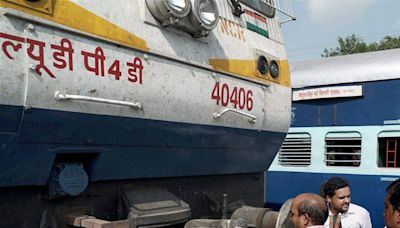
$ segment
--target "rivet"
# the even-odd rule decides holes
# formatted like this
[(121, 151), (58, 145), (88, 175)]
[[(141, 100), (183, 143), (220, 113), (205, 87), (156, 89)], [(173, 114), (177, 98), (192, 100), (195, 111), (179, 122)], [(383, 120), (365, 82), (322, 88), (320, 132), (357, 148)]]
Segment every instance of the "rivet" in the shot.
[(24, 111), (28, 113), (31, 112), (31, 107), (29, 106), (24, 106), (23, 109), (24, 107)]
[(34, 25), (32, 24), (28, 24), (26, 27), (26, 28), (29, 32), (33, 32), (35, 29)]
[(30, 64), (29, 66), (29, 70), (33, 72), (34, 71), (36, 70), (36, 66), (34, 64)]

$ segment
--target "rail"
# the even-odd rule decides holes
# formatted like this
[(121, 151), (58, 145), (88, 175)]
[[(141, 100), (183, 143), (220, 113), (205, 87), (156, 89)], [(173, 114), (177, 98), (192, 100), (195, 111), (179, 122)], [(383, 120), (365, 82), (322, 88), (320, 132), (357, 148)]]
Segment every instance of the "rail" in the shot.
[(108, 99), (93, 97), (78, 95), (74, 95), (62, 93), (60, 91), (56, 91), (54, 95), (56, 100), (69, 100), (67, 99), (73, 100), (77, 100), (88, 101), (93, 102), (110, 104), (117, 105), (128, 106), (133, 108), (140, 109), (142, 108), (142, 106), (140, 102), (134, 102), (120, 101), (116, 100)]
[(257, 117), (251, 114), (245, 112), (230, 108), (225, 108), (219, 111), (214, 113), (214, 118), (217, 119), (221, 118), (225, 113), (229, 112), (233, 112), (238, 114), (241, 115), (248, 117), (249, 119), (248, 121), (251, 123), (255, 123), (257, 121)]

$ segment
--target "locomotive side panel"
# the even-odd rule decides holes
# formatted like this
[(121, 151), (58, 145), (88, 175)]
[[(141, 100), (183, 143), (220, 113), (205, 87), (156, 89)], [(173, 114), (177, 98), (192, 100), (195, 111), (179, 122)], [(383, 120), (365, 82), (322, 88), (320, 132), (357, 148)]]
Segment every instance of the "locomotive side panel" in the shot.
[[(262, 202), (262, 173), (271, 162), (285, 136), (289, 125), (291, 92), (287, 58), (282, 41), (278, 17), (270, 18), (244, 4), (242, 16), (232, 15), (232, 1), (180, 0), (177, 8), (191, 5), (187, 15), (180, 18), (170, 17), (162, 21), (159, 10), (154, 11), (154, 4), (169, 4), (169, 1), (142, 0), (136, 1), (123, 0), (116, 3), (110, 0), (101, 2), (82, 0), (2, 0), (0, 4), (0, 54), (1, 58), (0, 103), (0, 189), (4, 215), (20, 211), (27, 200), (35, 198), (32, 203), (35, 212), (26, 213), (26, 224), (34, 224), (49, 212), (53, 217), (60, 208), (80, 205), (100, 217), (114, 220), (118, 218), (116, 197), (120, 188), (146, 186), (166, 188), (190, 204), (196, 217), (208, 216), (209, 208), (213, 207), (213, 217), (221, 213), (219, 198), (225, 191), (233, 202), (248, 203), (257, 206)], [(215, 25), (207, 27), (206, 22), (194, 23), (195, 13), (205, 9), (202, 16)], [(19, 226), (21, 221), (9, 220), (0, 225)], [(211, 205), (196, 205), (205, 198), (211, 198)], [(254, 190), (247, 191), (248, 185), (255, 185)], [(218, 9), (211, 16), (211, 8)]]

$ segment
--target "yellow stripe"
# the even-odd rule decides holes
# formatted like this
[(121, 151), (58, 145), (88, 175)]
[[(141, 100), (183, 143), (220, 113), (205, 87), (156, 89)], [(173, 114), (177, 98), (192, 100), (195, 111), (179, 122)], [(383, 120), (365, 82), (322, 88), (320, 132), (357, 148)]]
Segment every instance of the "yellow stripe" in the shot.
[(224, 59), (210, 59), (209, 64), (213, 66), (215, 70), (233, 74), (236, 74), (252, 80), (255, 80), (267, 83), (267, 84), (271, 82), (279, 84), (287, 87), (291, 87), (289, 68), (287, 60), (277, 60), (279, 66), (280, 74), (276, 79), (271, 76), (269, 72), (263, 76), (257, 69), (256, 64), (256, 60), (238, 60), (228, 59), (230, 60)]
[(15, 0), (7, 0), (17, 2), (15, 3), (11, 3), (4, 0), (0, 0), (0, 7), (10, 8), (30, 14), (39, 17), (88, 33), (132, 47), (146, 51), (149, 50), (146, 41), (127, 31), (116, 25), (73, 3), (68, 0), (52, 0), (54, 5), (54, 10), (52, 14), (40, 12), (41, 11), (34, 10), (35, 5), (33, 4), (29, 7), (21, 5)]

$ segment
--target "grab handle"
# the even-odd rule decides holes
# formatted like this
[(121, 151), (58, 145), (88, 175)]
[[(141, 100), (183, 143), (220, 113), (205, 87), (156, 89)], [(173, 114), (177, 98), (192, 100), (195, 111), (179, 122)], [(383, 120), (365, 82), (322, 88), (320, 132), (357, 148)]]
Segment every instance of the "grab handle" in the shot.
[(69, 100), (67, 99), (76, 100), (89, 101), (94, 102), (110, 104), (117, 105), (128, 106), (137, 109), (141, 109), (142, 107), (141, 103), (139, 102), (134, 102), (120, 101), (116, 100), (108, 99), (93, 97), (78, 95), (65, 94), (60, 92), (61, 91), (56, 91), (54, 95), (56, 100)]
[(222, 117), (225, 113), (229, 112), (233, 112), (238, 114), (241, 115), (248, 117), (249, 119), (248, 121), (251, 123), (255, 123), (257, 121), (257, 117), (251, 114), (245, 112), (230, 108), (225, 108), (219, 111), (214, 113), (214, 118), (217, 119)]

